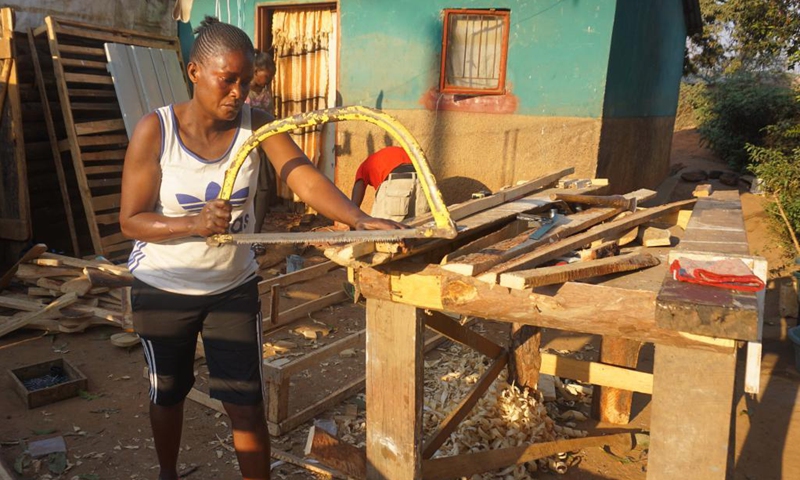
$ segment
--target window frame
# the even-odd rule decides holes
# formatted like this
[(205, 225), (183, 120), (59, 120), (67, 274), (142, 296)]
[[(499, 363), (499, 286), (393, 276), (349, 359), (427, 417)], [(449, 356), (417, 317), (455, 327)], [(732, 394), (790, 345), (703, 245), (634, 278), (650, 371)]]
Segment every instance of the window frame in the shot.
[[(446, 94), (479, 96), (484, 95), (500, 95), (506, 93), (506, 84), (507, 64), (511, 9), (497, 9), (493, 8), (477, 9), (451, 8), (443, 10), (443, 27), (439, 87), (440, 93)], [(492, 16), (501, 18), (503, 23), (503, 34), (500, 54), (499, 75), (497, 88), (475, 88), (450, 85), (447, 81), (447, 56), (449, 40), (450, 16), (455, 15), (473, 15)]]

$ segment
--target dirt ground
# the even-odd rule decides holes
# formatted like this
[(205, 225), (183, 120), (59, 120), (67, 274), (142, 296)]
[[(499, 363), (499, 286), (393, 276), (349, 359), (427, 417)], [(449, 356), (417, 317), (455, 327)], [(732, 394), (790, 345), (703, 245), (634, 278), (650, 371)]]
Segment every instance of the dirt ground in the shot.
[[(43, 436), (61, 435), (67, 441), (69, 468), (61, 477), (48, 472), (47, 462), (40, 463), (38, 474), (31, 465), (20, 478), (88, 480), (155, 479), (158, 471), (148, 420), (147, 381), (141, 376), (144, 363), (140, 346), (124, 349), (112, 346), (107, 338), (118, 330), (103, 326), (80, 334), (43, 335), (32, 331), (17, 332), (0, 340), (0, 364), (4, 370), (63, 356), (90, 378), (87, 394), (28, 411), (12, 387), (8, 373), (3, 372), (0, 381), (0, 456), (11, 466), (23, 451), (22, 443)], [(800, 474), (800, 375), (794, 368), (793, 350), (784, 336), (787, 328), (795, 325), (796, 319), (779, 318), (776, 291), (790, 270), (763, 211), (764, 198), (744, 192), (742, 202), (752, 253), (768, 257), (772, 278), (767, 303), (761, 394), (756, 398), (738, 397), (733, 421), (735, 444), (733, 479), (739, 480), (798, 479)], [(238, 479), (237, 465), (231, 447), (227, 417), (187, 400), (179, 468), (191, 479)], [(316, 369), (299, 374), (291, 380), (290, 413), (310, 404), (363, 372), (363, 345), (355, 349), (356, 357), (334, 356)], [(286, 340), (296, 344), (289, 355), (313, 350), (364, 328), (364, 305), (344, 303), (312, 314), (306, 322), (319, 322), (334, 328), (330, 335), (314, 343), (284, 328), (269, 336), (268, 341)], [(637, 480), (646, 478), (646, 456), (620, 459), (597, 448), (582, 452), (581, 462), (561, 478), (589, 480), (614, 479)], [(711, 170), (724, 169), (724, 165), (699, 146), (698, 136), (691, 129), (675, 133), (671, 162)], [(286, 288), (280, 300), (282, 310), (336, 290), (345, 282), (344, 272), (339, 270), (325, 277)], [(582, 352), (590, 359), (600, 342), (589, 335), (570, 335), (547, 332), (543, 347)], [(323, 260), (314, 250), (299, 252), (290, 247), (273, 250), (262, 259), (264, 276), (278, 273), (287, 254), (302, 253), (310, 264)], [(273, 440), (273, 447), (301, 456), (309, 424)], [(649, 396), (635, 395), (633, 427), (648, 429), (650, 409)], [(319, 417), (334, 418), (342, 416), (350, 404), (359, 412), (355, 424), (363, 421), (363, 396), (352, 397)], [(277, 465), (272, 478), (301, 479), (314, 478), (311, 474), (290, 465)], [(507, 325), (488, 322), (483, 327), (492, 338), (503, 340), (507, 335)], [(653, 347), (642, 349), (640, 368), (646, 371), (652, 369)], [(197, 388), (204, 390), (208, 381), (201, 358), (197, 364)], [(679, 183), (672, 198), (687, 197), (695, 185)], [(298, 221), (301, 216), (285, 214), (273, 227), (279, 229)], [(613, 426), (581, 421), (577, 427), (591, 430)], [(557, 477), (552, 473), (536, 473), (534, 478)], [(739, 366), (743, 372), (743, 355)]]

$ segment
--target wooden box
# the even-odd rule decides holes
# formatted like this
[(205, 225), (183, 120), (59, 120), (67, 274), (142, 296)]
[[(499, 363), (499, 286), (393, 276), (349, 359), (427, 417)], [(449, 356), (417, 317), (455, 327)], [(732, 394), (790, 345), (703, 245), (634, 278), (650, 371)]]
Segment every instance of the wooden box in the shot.
[[(88, 390), (88, 381), (84, 374), (65, 359), (59, 358), (10, 370), (9, 371), (14, 388), (29, 408), (35, 408), (79, 395), (79, 390)], [(26, 380), (43, 376), (51, 372), (52, 367), (61, 367), (69, 380), (49, 387), (31, 391), (22, 383)]]

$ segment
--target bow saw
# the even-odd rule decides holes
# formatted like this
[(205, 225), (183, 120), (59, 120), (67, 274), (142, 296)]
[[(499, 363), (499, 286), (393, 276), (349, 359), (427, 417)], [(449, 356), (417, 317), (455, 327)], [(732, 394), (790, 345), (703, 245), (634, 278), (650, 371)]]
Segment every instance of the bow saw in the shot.
[(349, 106), (309, 112), (274, 121), (263, 126), (254, 132), (238, 150), (230, 167), (226, 170), (222, 187), (218, 199), (230, 200), (236, 178), (248, 155), (269, 137), (297, 129), (319, 125), (331, 122), (354, 120), (364, 121), (381, 127), (403, 148), (410, 158), (419, 179), (427, 202), (430, 208), (433, 221), (411, 229), (381, 230), (334, 232), (269, 233), (249, 234), (219, 234), (208, 237), (207, 242), (212, 245), (236, 243), (344, 243), (369, 241), (374, 242), (391, 242), (409, 238), (454, 238), (457, 232), (456, 227), (448, 212), (427, 161), (421, 148), (409, 131), (394, 118), (380, 111), (360, 106)]

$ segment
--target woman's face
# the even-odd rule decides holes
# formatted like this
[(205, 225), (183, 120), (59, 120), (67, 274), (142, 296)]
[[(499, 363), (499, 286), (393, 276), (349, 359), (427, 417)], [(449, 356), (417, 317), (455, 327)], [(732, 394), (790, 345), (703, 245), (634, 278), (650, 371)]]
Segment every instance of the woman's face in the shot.
[(255, 74), (253, 78), (253, 84), (259, 88), (263, 88), (269, 85), (272, 81), (275, 75), (275, 71), (267, 69), (256, 69)]
[(215, 118), (222, 120), (234, 120), (238, 115), (249, 93), (250, 85), (254, 75), (253, 55), (240, 51), (229, 51), (219, 55), (212, 56), (199, 63), (190, 62), (187, 68), (190, 80), (195, 84), (194, 99)]

